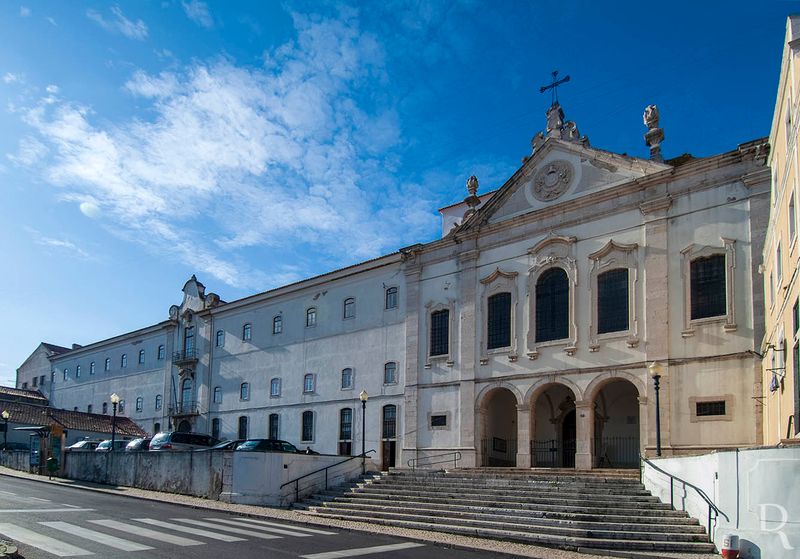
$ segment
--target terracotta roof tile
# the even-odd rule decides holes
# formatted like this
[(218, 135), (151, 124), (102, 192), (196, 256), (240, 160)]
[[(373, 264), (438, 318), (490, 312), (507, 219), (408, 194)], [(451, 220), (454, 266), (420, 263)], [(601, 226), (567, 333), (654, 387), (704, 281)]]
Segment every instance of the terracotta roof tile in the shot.
[[(14, 424), (34, 426), (43, 425), (50, 426), (54, 424), (58, 424), (69, 430), (70, 429), (99, 433), (112, 434), (112, 416), (52, 408), (47, 406), (17, 401), (0, 401), (0, 409), (8, 411), (10, 415), (9, 422)], [(146, 432), (128, 417), (116, 416), (116, 432), (122, 436), (145, 436)]]
[(44, 396), (37, 390), (20, 389), (4, 386), (0, 386), (0, 401), (16, 400), (27, 401), (30, 403), (37, 403), (41, 405), (47, 405), (48, 401), (46, 397)]

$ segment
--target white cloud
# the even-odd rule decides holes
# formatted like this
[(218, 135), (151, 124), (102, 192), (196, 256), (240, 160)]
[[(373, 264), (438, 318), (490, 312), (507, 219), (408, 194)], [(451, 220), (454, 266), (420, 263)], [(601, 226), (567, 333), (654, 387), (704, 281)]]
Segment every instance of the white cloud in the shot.
[(46, 92), (52, 94), (56, 94), (60, 91), (59, 90), (58, 86), (54, 85), (51, 84), (46, 87)]
[(48, 17), (46, 18), (49, 23), (54, 26), (57, 27), (58, 25), (56, 21), (53, 17)]
[(93, 260), (94, 258), (87, 252), (71, 241), (64, 239), (58, 239), (42, 235), (38, 230), (29, 227), (25, 230), (34, 237), (34, 242), (39, 245), (50, 249), (54, 249), (66, 253), (84, 260)]
[(22, 17), (29, 17), (31, 14), (31, 9), (25, 6), (20, 6), (19, 15)]
[(214, 25), (214, 21), (209, 11), (208, 5), (204, 2), (197, 0), (191, 0), (188, 2), (182, 2), (182, 6), (187, 16), (187, 17), (199, 25), (206, 28), (210, 28)]
[(107, 19), (100, 13), (94, 10), (90, 9), (86, 12), (87, 17), (108, 31), (114, 32), (118, 32), (129, 38), (139, 40), (144, 40), (148, 34), (148, 28), (144, 21), (140, 19), (135, 22), (127, 18), (118, 6), (112, 6), (111, 11), (113, 15), (113, 19)]
[(7, 72), (3, 77), (3, 81), (7, 84), (15, 83), (21, 81), (21, 77), (17, 74), (11, 73), (12, 72)]
[(42, 142), (35, 138), (31, 137), (24, 137), (19, 142), (17, 154), (7, 154), (7, 158), (14, 163), (18, 165), (29, 166), (33, 165), (41, 160), (48, 153), (48, 149)]
[[(427, 190), (417, 185), (399, 185), (391, 173), (391, 163), (381, 153), (394, 147), (401, 137), (399, 116), (391, 106), (382, 106), (367, 94), (368, 78), (385, 79), (382, 50), (375, 37), (361, 31), (353, 14), (347, 13), (336, 21), (294, 16), (298, 37), (268, 55), (264, 69), (242, 68), (227, 60), (193, 64), (178, 71), (153, 74), (134, 72), (124, 89), (147, 105), (148, 118), (99, 125), (89, 107), (61, 100), (49, 105), (45, 100), (25, 111), (25, 118), (54, 153), (49, 165), (43, 167), (46, 180), (63, 187), (85, 215), (112, 224), (116, 234), (147, 246), (152, 251), (177, 257), (188, 265), (234, 286), (261, 288), (302, 275), (296, 270), (262, 273), (245, 263), (243, 250), (267, 247), (291, 252), (299, 244), (312, 244), (341, 266), (414, 242), (437, 226)], [(363, 107), (357, 103), (360, 98), (370, 99)]]

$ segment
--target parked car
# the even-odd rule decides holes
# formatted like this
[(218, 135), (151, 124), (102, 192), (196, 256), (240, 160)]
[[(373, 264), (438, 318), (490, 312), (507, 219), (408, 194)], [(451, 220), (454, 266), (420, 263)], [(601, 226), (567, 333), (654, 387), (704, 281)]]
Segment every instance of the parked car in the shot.
[(195, 433), (171, 432), (163, 432), (155, 435), (150, 442), (149, 450), (153, 451), (172, 450), (191, 450), (211, 447), (216, 441), (210, 435)]
[(145, 451), (149, 450), (149, 444), (153, 438), (137, 438), (132, 440), (126, 445), (125, 450), (126, 452), (139, 451)]
[(29, 451), (30, 449), (29, 445), (24, 443), (14, 442), (8, 442), (3, 445), (5, 450), (13, 451), (14, 450), (20, 450)]
[(234, 450), (240, 444), (246, 441), (246, 439), (237, 439), (235, 440), (226, 440), (219, 443), (213, 446), (208, 449), (197, 449), (200, 450)]
[(279, 452), (300, 453), (300, 451), (292, 444), (286, 441), (274, 439), (249, 439), (238, 445), (235, 449), (237, 451), (256, 451)]
[[(110, 439), (100, 442), (95, 449), (95, 452), (109, 452), (111, 449), (111, 445), (112, 441)], [(114, 451), (124, 451), (126, 446), (131, 441), (127, 440), (114, 440)]]
[(85, 439), (72, 444), (64, 450), (71, 452), (85, 452), (94, 451), (102, 441)]

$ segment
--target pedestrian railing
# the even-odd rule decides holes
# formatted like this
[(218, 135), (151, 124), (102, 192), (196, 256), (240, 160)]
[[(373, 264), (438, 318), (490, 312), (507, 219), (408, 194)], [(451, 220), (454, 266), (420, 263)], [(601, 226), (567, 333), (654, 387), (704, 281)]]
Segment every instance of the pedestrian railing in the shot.
[(310, 483), (302, 487), (303, 493), (310, 488), (317, 488), (313, 491), (317, 491), (319, 486), (324, 485), (323, 490), (329, 489), (329, 474), (330, 470), (356, 459), (366, 459), (368, 454), (377, 452), (373, 449), (361, 454), (349, 457), (344, 460), (320, 469), (313, 471), (281, 484), (280, 489), (294, 484), (295, 501), (299, 501), (299, 497), (301, 490), (300, 485), (300, 481), (311, 477), (318, 474), (323, 474), (324, 480), (322, 485), (319, 481)]
[(462, 453), (457, 451), (418, 458), (413, 458), (408, 460), (407, 464), (412, 470), (421, 467), (452, 462), (455, 469), (459, 461), (462, 457)]

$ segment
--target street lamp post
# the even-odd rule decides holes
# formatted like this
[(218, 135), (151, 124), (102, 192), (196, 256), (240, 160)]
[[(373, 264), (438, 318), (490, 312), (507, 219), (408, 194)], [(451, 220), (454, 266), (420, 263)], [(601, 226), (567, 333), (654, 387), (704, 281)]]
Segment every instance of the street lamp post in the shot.
[(655, 391), (655, 403), (656, 407), (655, 411), (656, 427), (656, 456), (660, 457), (662, 455), (661, 444), (660, 404), (660, 381), (663, 371), (663, 367), (659, 362), (655, 361), (648, 366), (651, 377), (653, 378)]
[(8, 425), (10, 414), (7, 410), (4, 410), (1, 415), (4, 423), (4, 439), (3, 450), (7, 450), (8, 444)]
[(362, 404), (362, 450), (361, 454), (362, 460), (362, 475), (366, 474), (365, 473), (365, 441), (366, 435), (365, 420), (365, 416), (366, 404), (369, 396), (365, 389), (360, 392), (359, 398)]
[(120, 401), (120, 397), (116, 393), (112, 393), (110, 397), (111, 402), (113, 410), (112, 421), (112, 430), (111, 445), (110, 452), (114, 451), (115, 440), (116, 428), (116, 421), (117, 407)]

